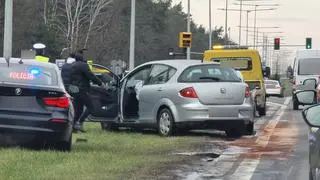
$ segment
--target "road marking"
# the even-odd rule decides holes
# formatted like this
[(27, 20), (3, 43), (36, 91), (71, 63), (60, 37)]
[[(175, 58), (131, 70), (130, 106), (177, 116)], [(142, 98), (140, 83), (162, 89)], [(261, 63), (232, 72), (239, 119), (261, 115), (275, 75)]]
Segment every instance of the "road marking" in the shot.
[[(287, 97), (284, 103), (285, 104), (280, 106), (282, 107), (278, 110), (273, 119), (271, 119), (267, 125), (264, 129), (264, 130), (259, 136), (256, 141), (257, 144), (263, 147), (266, 147), (269, 142), (270, 138), (273, 133), (274, 130), (280, 119), (283, 115), (287, 107), (287, 106), (290, 102), (290, 97)], [(244, 159), (233, 174), (231, 179), (244, 180), (250, 180), (252, 177), (257, 167), (260, 162), (260, 154), (258, 159)]]
[(259, 159), (246, 159), (242, 161), (237, 169), (234, 174), (232, 174), (230, 179), (245, 180), (250, 180), (252, 177), (254, 173), (254, 172), (258, 165), (260, 161)]

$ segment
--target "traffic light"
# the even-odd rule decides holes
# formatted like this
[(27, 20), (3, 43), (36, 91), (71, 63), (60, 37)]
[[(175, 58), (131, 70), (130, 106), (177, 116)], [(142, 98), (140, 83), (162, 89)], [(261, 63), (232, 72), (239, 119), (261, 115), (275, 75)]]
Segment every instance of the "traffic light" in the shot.
[(279, 50), (280, 48), (280, 38), (274, 38), (274, 50)]
[(306, 49), (311, 49), (312, 47), (312, 38), (306, 38)]
[(182, 48), (190, 48), (192, 43), (192, 33), (190, 32), (180, 32), (179, 41), (179, 47)]

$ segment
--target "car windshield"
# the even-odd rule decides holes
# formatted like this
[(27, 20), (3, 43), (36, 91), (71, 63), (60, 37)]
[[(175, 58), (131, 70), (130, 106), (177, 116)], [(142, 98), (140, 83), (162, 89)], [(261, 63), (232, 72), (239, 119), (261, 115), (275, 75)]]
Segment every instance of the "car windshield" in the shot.
[(302, 59), (299, 61), (299, 65), (298, 74), (301, 75), (316, 75), (320, 74), (320, 58), (313, 58), (311, 59)]
[(180, 82), (239, 82), (243, 81), (241, 79), (233, 69), (229, 68), (223, 68), (216, 65), (195, 65), (197, 66), (193, 66), (189, 67), (183, 71), (178, 80)]
[(1, 75), (0, 73), (0, 78), (2, 83), (9, 83), (20, 84), (36, 86), (57, 86), (58, 84), (58, 79), (57, 74), (54, 69), (50, 69), (48, 68), (25, 65), (14, 66), (10, 67), (0, 67)]

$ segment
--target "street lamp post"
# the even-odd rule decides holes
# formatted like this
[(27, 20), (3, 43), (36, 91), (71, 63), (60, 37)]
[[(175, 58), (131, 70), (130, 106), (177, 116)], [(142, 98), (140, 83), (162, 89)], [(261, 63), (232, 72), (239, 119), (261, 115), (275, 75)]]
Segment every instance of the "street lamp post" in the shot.
[(249, 20), (248, 16), (249, 18), (249, 13), (252, 11), (248, 10), (246, 11), (247, 13), (247, 17), (246, 30), (246, 46), (248, 46), (248, 30)]
[(10, 58), (12, 55), (12, 31), (13, 7), (13, 0), (5, 0), (5, 15), (4, 32), (4, 37), (3, 52), (3, 56), (6, 58)]
[(228, 30), (227, 32), (228, 26), (228, 0), (226, 0), (226, 9), (225, 7), (226, 11), (225, 24), (225, 44), (227, 44), (228, 40), (228, 34), (227, 36)]
[(129, 70), (131, 70), (135, 67), (134, 66), (135, 61), (134, 63), (135, 51), (135, 6), (136, 0), (131, 0), (131, 18), (130, 35), (130, 45), (129, 62)]
[(211, 17), (212, 19), (211, 15), (212, 17), (211, 8), (212, 8), (211, 5), (211, 0), (209, 0), (209, 51), (212, 47), (212, 26), (211, 22), (212, 24), (212, 20)]

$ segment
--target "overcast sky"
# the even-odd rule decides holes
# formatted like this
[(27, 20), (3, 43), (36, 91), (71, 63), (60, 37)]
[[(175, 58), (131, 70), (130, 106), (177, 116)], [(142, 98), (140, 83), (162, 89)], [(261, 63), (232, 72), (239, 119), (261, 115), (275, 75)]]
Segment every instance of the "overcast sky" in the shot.
[[(245, 2), (243, 3), (270, 4), (281, 4), (276, 11), (261, 11), (257, 13), (257, 27), (270, 27), (279, 26), (281, 29), (262, 29), (267, 32), (274, 31), (282, 31), (282, 34), (269, 34), (270, 36), (281, 35), (284, 39), (280, 42), (287, 44), (298, 44), (305, 45), (305, 37), (312, 37), (313, 49), (320, 47), (320, 23), (319, 19), (320, 13), (320, 0), (267, 0), (257, 2)], [(207, 28), (209, 27), (209, 0), (191, 0), (191, 12), (193, 20), (198, 24), (201, 24)], [(212, 0), (212, 10), (213, 18), (212, 20), (213, 26), (224, 26), (225, 22), (225, 11), (217, 10), (217, 8), (225, 8), (225, 4), (226, 0)], [(234, 41), (238, 43), (239, 39), (239, 16), (239, 11), (230, 11), (228, 14), (228, 25), (231, 29), (231, 36)], [(240, 1), (234, 0), (229, 0), (229, 8), (234, 9), (239, 9), (239, 6), (233, 4)], [(185, 12), (187, 12), (187, 4), (188, 0), (173, 0), (174, 3), (182, 2)], [(249, 26), (254, 26), (254, 12), (249, 14)], [(242, 30), (242, 44), (245, 44), (245, 29)], [(246, 13), (243, 13), (243, 25), (246, 26)], [(251, 9), (254, 7), (248, 6), (244, 6), (244, 9)], [(248, 44), (252, 43), (253, 38), (252, 36)], [(259, 7), (260, 9), (271, 8), (270, 7), (263, 7)]]

